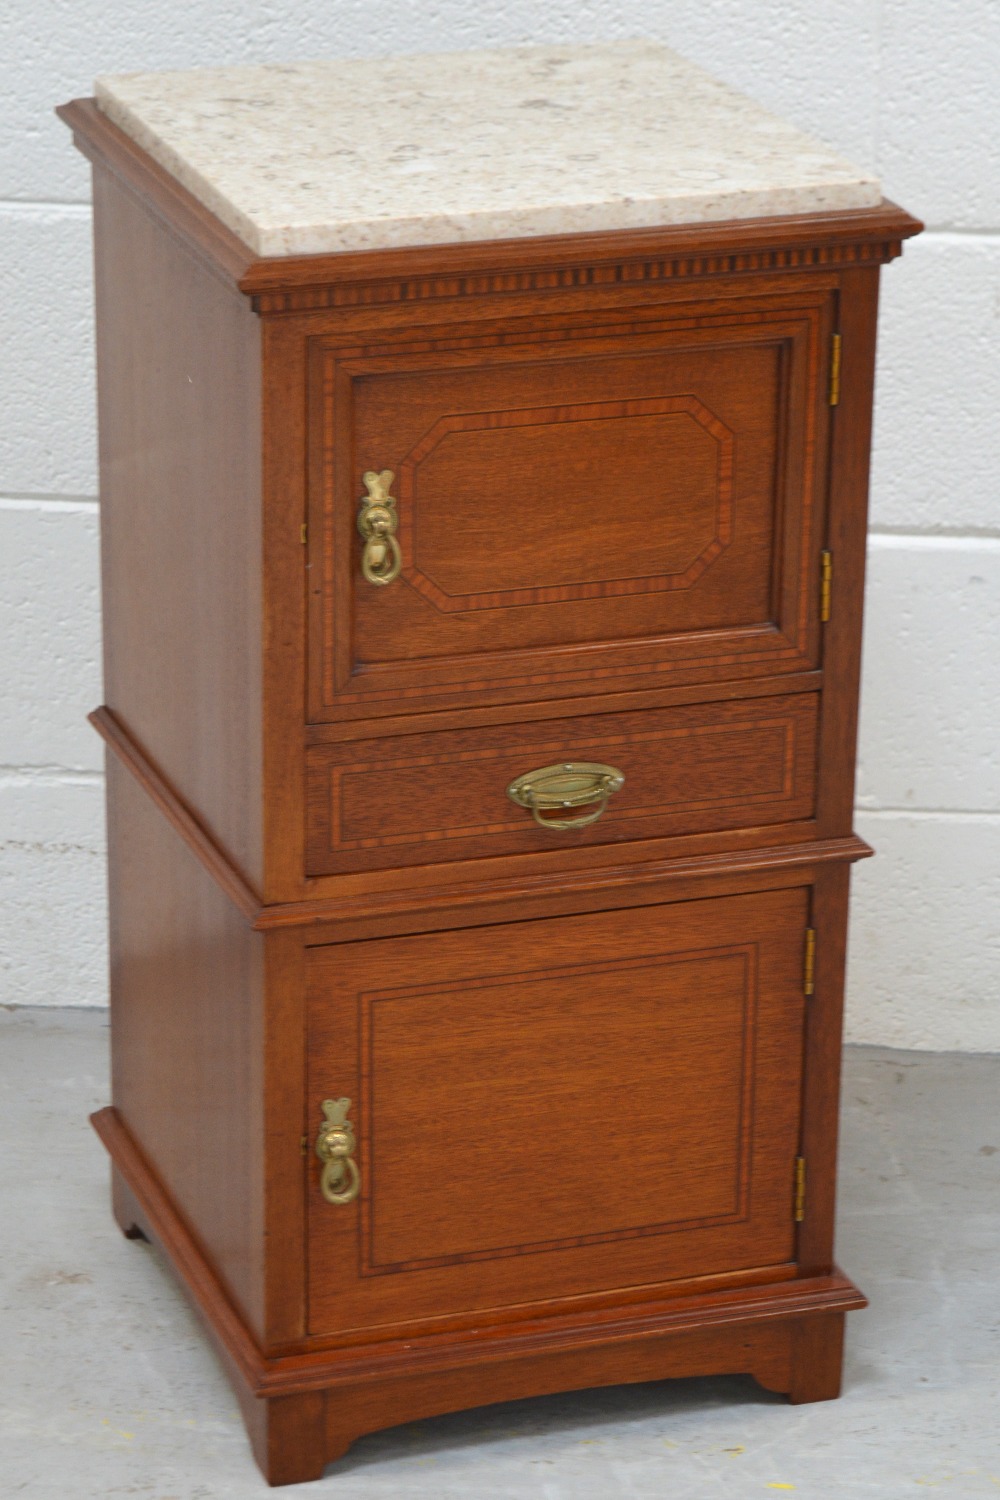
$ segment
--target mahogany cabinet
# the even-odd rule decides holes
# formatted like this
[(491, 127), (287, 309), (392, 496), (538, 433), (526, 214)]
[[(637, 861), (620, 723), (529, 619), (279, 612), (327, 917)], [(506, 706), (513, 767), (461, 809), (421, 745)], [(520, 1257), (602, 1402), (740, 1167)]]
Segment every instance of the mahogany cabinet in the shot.
[(877, 279), (917, 223), (892, 205), (741, 220), (290, 257), (257, 255), (89, 100), (62, 111), (94, 165), (107, 702), (92, 718), (108, 744), (114, 1102), (94, 1122), (112, 1157), (118, 1224), (159, 1244), (206, 1323), (239, 1393), (258, 1460), (273, 1484), (314, 1477), (360, 1433), (437, 1412), (560, 1389), (739, 1371), (799, 1402), (838, 1394), (844, 1314), (865, 1300), (833, 1262), (834, 1173), (848, 869), (869, 851), (851, 828)]

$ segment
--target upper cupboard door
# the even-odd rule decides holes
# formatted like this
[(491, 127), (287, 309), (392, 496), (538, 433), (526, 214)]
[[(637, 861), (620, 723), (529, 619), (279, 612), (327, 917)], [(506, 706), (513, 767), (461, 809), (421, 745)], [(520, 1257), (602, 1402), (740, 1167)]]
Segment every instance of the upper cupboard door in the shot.
[(810, 307), (777, 298), (749, 307), (739, 302), (624, 326), (555, 327), (349, 349), (316, 340), (312, 368), (311, 676), (313, 718), (335, 717), (477, 701), (511, 701), (810, 669), (818, 659), (817, 588), (825, 466), (830, 299), (815, 296)]

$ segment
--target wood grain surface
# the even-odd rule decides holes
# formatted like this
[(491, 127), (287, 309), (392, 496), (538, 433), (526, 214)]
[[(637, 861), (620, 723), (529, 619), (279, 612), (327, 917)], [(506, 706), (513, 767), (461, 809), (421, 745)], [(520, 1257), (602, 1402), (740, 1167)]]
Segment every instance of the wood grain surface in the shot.
[(226, 288), (153, 220), (114, 177), (99, 171), (94, 184), (105, 701), (140, 746), (144, 746), (253, 885), (263, 878), (261, 636), (260, 326), (244, 300)]

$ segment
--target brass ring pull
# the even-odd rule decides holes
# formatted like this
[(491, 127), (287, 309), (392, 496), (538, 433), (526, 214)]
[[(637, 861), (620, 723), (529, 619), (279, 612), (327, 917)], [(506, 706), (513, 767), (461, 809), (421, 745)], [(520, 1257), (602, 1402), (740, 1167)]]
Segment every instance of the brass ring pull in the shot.
[(324, 1164), (320, 1181), (321, 1192), (325, 1200), (332, 1204), (348, 1204), (357, 1197), (360, 1189), (360, 1173), (353, 1156), (356, 1145), (353, 1125), (346, 1117), (351, 1105), (351, 1099), (342, 1098), (337, 1100), (325, 1100), (322, 1106), (325, 1117), (316, 1141), (316, 1154)]
[(358, 529), (365, 542), (362, 557), (362, 574), (368, 583), (378, 586), (389, 585), (399, 576), (402, 565), (401, 549), (395, 535), (398, 524), (395, 499), (389, 492), (393, 479), (393, 471), (387, 469), (380, 472), (368, 471), (363, 475), (363, 481), (369, 493), (360, 500), (360, 509), (357, 520)]
[(360, 1185), (360, 1172), (355, 1162), (351, 1157), (342, 1162), (327, 1162), (321, 1175), (321, 1191), (325, 1200), (333, 1205), (350, 1203), (358, 1196)]
[[(531, 810), (535, 821), (542, 828), (556, 831), (583, 828), (597, 821), (605, 812), (610, 796), (620, 790), (625, 780), (623, 773), (616, 768), (602, 763), (564, 762), (525, 773), (514, 780), (507, 788), (507, 795), (519, 805)], [(590, 806), (598, 804), (594, 810), (574, 818), (544, 817), (544, 812)]]
[(391, 534), (387, 534), (383, 537), (376, 537), (367, 541), (362, 556), (362, 572), (367, 582), (377, 586), (390, 584), (400, 574), (402, 562), (401, 552), (397, 539)]

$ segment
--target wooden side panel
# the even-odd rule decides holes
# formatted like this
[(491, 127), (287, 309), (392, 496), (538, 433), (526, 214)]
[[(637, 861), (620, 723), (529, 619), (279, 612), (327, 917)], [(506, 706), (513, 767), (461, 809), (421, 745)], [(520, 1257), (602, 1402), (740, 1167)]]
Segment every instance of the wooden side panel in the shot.
[(846, 865), (838, 869), (818, 872), (811, 903), (811, 922), (816, 933), (814, 994), (809, 1004), (804, 1065), (804, 1094), (802, 1153), (806, 1163), (805, 1215), (800, 1227), (799, 1256), (804, 1274), (823, 1273), (833, 1265), (838, 1130), (850, 868)]
[(261, 566), (259, 322), (247, 299), (227, 287), (158, 223), (118, 179), (99, 167), (95, 171), (95, 226), (106, 703), (253, 884), (260, 884), (262, 867), (261, 798)]
[(108, 755), (108, 812), (111, 918), (112, 1102), (249, 1327), (260, 1333), (265, 1323), (263, 948), (265, 939), (251, 928), (128, 771)]
[(842, 339), (842, 372), (840, 400), (833, 413), (830, 472), (830, 497), (826, 545), (831, 551), (833, 566), (830, 619), (824, 627), (824, 686), (821, 737), (821, 778), (818, 819), (822, 836), (834, 836), (853, 828), (855, 772), (865, 568), (869, 470), (878, 296), (878, 270), (869, 268), (842, 273), (838, 323)]

